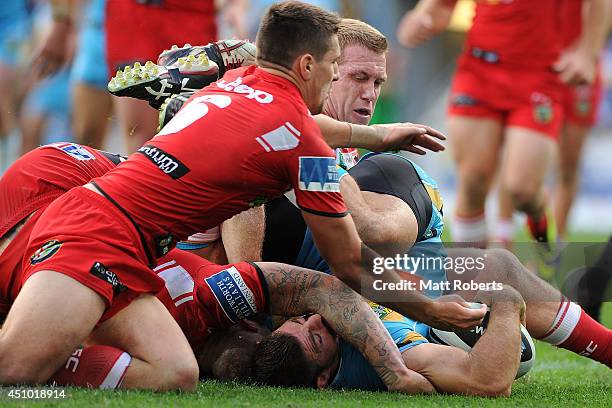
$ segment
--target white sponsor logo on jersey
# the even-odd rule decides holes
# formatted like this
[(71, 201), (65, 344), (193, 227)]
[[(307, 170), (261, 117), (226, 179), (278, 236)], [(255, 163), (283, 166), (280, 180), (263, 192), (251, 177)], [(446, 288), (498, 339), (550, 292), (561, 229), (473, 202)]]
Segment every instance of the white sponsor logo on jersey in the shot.
[(232, 266), (229, 268), (221, 271), (205, 279), (205, 281), (213, 293), (218, 303), (230, 321), (235, 322), (250, 317), (257, 313), (257, 307), (254, 295), (236, 268)]
[(62, 151), (78, 161), (82, 161), (95, 160), (95, 156), (94, 156), (82, 146), (77, 144), (71, 143), (54, 143), (49, 146), (54, 147)]
[(318, 192), (339, 192), (339, 175), (336, 162), (333, 157), (325, 157), (299, 156), (299, 190)]
[(238, 77), (233, 81), (228, 83), (224, 80), (220, 80), (215, 83), (220, 88), (226, 91), (240, 94), (244, 94), (248, 99), (252, 99), (262, 104), (268, 104), (272, 102), (274, 98), (270, 93), (252, 88), (250, 86), (242, 84), (242, 77)]

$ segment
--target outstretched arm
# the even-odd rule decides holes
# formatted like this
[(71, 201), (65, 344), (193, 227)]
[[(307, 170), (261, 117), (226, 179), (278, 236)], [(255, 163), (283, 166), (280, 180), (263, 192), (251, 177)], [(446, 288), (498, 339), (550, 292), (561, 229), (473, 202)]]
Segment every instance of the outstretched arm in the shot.
[(320, 114), (314, 117), (323, 135), (325, 141), (331, 148), (342, 147), (356, 147), (376, 151), (404, 150), (421, 155), (426, 154), (422, 148), (435, 152), (444, 150), (444, 146), (435, 139), (443, 140), (447, 139), (442, 133), (430, 127), (424, 125), (408, 123), (399, 123), (365, 126), (338, 121), (326, 115)]
[(422, 376), (406, 368), (398, 349), (382, 323), (364, 299), (335, 277), (306, 269), (278, 263), (259, 263), (269, 288), (269, 310), (271, 314), (293, 316), (309, 313), (319, 313), (340, 336), (358, 349), (370, 363), (390, 390), (408, 393), (430, 393), (435, 391), (432, 385)]
[(491, 306), (489, 323), (486, 331), (469, 352), (454, 347), (432, 344), (424, 344), (404, 351), (402, 355), (408, 367), (424, 375), (441, 392), (493, 397), (510, 395), (512, 383), (518, 370), (521, 351), (520, 323), (525, 310), (525, 305), (520, 294), (507, 284), (502, 291), (485, 293), (488, 299), (480, 299)]
[(380, 255), (361, 242), (350, 214), (344, 217), (327, 217), (303, 211), (303, 217), (311, 231), (316, 245), (321, 254), (331, 267), (335, 276), (369, 299), (409, 317), (440, 329), (451, 330), (458, 328), (470, 328), (478, 324), (484, 316), (486, 308), (472, 310), (466, 302), (458, 299), (450, 300), (443, 297), (433, 301), (420, 293), (417, 288), (406, 288), (406, 279), (402, 279), (396, 269), (384, 267), (379, 275), (373, 272), (382, 267)]
[(429, 40), (434, 36), (445, 29), (450, 22), (456, 0), (421, 0), (414, 9), (405, 14), (398, 26), (397, 33), (397, 37), (400, 44), (406, 47), (415, 47)]

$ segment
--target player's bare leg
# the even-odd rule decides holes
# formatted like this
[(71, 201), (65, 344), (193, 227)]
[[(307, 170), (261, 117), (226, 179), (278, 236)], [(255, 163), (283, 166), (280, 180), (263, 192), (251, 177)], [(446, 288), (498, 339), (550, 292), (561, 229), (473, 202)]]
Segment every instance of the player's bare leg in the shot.
[(8, 135), (15, 125), (16, 119), (16, 105), (15, 98), (16, 96), (15, 87), (17, 76), (14, 68), (0, 62), (0, 92), (3, 96), (0, 100), (0, 171), (9, 165), (8, 148)]
[[(508, 190), (503, 188), (500, 184), (498, 194), (498, 211), (497, 224), (495, 228), (495, 240), (501, 244), (505, 248), (511, 250), (515, 232), (514, 229), (513, 219), (515, 208), (512, 201), (512, 198)], [(505, 173), (503, 166), (501, 172)]]
[[(509, 251), (501, 249), (491, 249), (485, 250), (473, 248), (457, 249), (450, 248), (448, 254), (450, 258), (466, 257), (474, 259), (484, 259), (484, 269), (475, 268), (458, 274), (455, 270), (447, 270), (448, 278), (451, 282), (456, 279), (466, 282), (473, 281), (478, 283), (499, 282), (508, 284), (515, 288), (523, 297), (527, 306), (526, 326), (532, 336), (537, 338), (543, 336), (551, 326), (553, 322), (560, 304), (561, 294), (549, 284), (532, 273), (523, 266), (516, 256)], [(470, 302), (476, 295), (476, 290), (465, 290), (456, 292)]]
[[(511, 285), (522, 295), (527, 306), (526, 327), (532, 336), (555, 345), (612, 366), (612, 330), (606, 328), (588, 316), (578, 305), (564, 297), (558, 290), (526, 269), (511, 251), (500, 249), (481, 250), (473, 248), (467, 249), (449, 249), (448, 254), (450, 258), (464, 257), (484, 259), (484, 268), (475, 267), (460, 273), (447, 269), (448, 281), (460, 280), (466, 282), (486, 283), (499, 282)], [(456, 293), (468, 300), (473, 300), (476, 292), (472, 290), (461, 290)]]
[(72, 114), (73, 130), (76, 142), (85, 145), (100, 149), (104, 149), (104, 140), (108, 127), (110, 116), (112, 112), (112, 98), (106, 91), (84, 83), (75, 83), (72, 89), (72, 96), (74, 101)]
[(457, 200), (454, 219), (452, 227), (453, 241), (458, 242), (469, 242), (482, 247), (486, 246), (487, 236), (486, 222), (484, 216), (486, 198), (494, 178), (499, 161), (502, 142), (502, 127), (498, 121), (491, 119), (469, 117), (452, 115), (449, 120), (449, 132), (455, 161), (458, 173), (458, 185)]
[(566, 123), (562, 131), (559, 143), (559, 160), (558, 173), (556, 187), (554, 191), (554, 208), (557, 233), (561, 239), (565, 236), (567, 229), (567, 223), (569, 215), (578, 187), (578, 168), (584, 142), (591, 128), (570, 123)]
[[(505, 161), (504, 172), (500, 178), (501, 195), (508, 194), (515, 209), (526, 213), (537, 225), (545, 216), (545, 200), (543, 190), (543, 183), (547, 172), (554, 158), (556, 146), (555, 142), (544, 134), (536, 131), (520, 127), (508, 127), (506, 133)], [(540, 241), (547, 242), (546, 229), (544, 225), (537, 233), (535, 238)]]
[(70, 355), (91, 332), (104, 311), (105, 303), (102, 297), (92, 290), (66, 275), (50, 271), (42, 271), (35, 274), (27, 280), (12, 306), (0, 331), (0, 384), (36, 384), (45, 383), (66, 361)]
[(539, 132), (519, 127), (508, 127), (506, 134), (506, 148), (505, 152), (507, 161), (504, 173), (501, 178), (502, 185), (508, 192), (516, 209), (533, 216), (540, 216), (544, 210), (544, 201), (542, 186), (544, 179), (554, 157), (556, 145), (553, 140)]
[(121, 388), (152, 389), (159, 391), (179, 389), (188, 391), (192, 391), (196, 385), (199, 371), (195, 357), (191, 348), (177, 323), (159, 300), (154, 295), (142, 295), (115, 316), (101, 324), (93, 333), (88, 342), (98, 344), (109, 345), (128, 352), (132, 359), (121, 384)]
[(128, 153), (130, 154), (134, 152), (155, 135), (158, 122), (158, 111), (148, 105), (146, 101), (139, 100), (128, 98), (120, 98), (116, 97), (112, 99), (117, 109), (117, 113), (123, 129), (125, 140), (125, 145)]
[(21, 147), (21, 155), (22, 155), (40, 146), (41, 144), (42, 135), (46, 122), (46, 117), (38, 113), (34, 114), (23, 112), (20, 119)]

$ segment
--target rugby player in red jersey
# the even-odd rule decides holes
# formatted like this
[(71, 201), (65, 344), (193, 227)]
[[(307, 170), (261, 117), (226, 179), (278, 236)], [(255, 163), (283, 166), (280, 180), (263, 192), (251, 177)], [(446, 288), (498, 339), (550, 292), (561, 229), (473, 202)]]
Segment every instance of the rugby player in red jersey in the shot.
[(0, 184), (0, 320), (4, 320), (12, 303), (20, 290), (21, 274), (21, 263), (31, 230), (45, 208), (54, 200), (72, 188), (85, 184), (93, 178), (103, 175), (126, 158), (73, 143), (55, 143), (37, 148), (18, 159), (3, 175)]
[[(527, 0), (479, 0), (477, 4), (473, 25), (468, 34), (464, 51), (459, 60), (451, 91), (449, 128), (458, 170), (458, 194), (453, 231), (455, 242), (468, 242), (482, 246), (486, 245), (487, 237), (484, 209), (485, 201), (501, 160), (502, 145), (505, 145), (505, 166), (500, 176), (501, 189), (511, 204), (501, 210), (508, 218), (515, 208), (525, 212), (530, 220), (531, 232), (537, 240), (547, 241), (542, 184), (546, 171), (552, 162), (563, 117), (561, 80), (555, 71), (562, 46), (558, 24), (558, 0), (531, 1)], [(422, 0), (412, 12), (408, 13), (398, 28), (398, 36), (403, 45), (414, 46), (445, 28), (448, 23), (456, 0)], [(502, 239), (511, 234), (510, 220), (499, 222), (499, 231)]]
[[(532, 2), (523, 0), (481, 1), (477, 5), (473, 26), (468, 35), (465, 51), (459, 62), (452, 91), (449, 126), (459, 172), (459, 189), (455, 223), (453, 231), (455, 241), (482, 244), (486, 243), (486, 226), (484, 222), (484, 201), (496, 170), (502, 141), (505, 137), (508, 164), (501, 178), (502, 187), (511, 192), (515, 204), (532, 218), (532, 234), (545, 238), (544, 203), (541, 191), (542, 180), (551, 160), (563, 115), (561, 100), (563, 90), (561, 82), (580, 83), (593, 77), (591, 61), (569, 57), (572, 51), (559, 57), (563, 45), (558, 20), (559, 2), (547, 0)], [(609, 331), (589, 317), (578, 305), (563, 297), (560, 303), (547, 303), (546, 309), (558, 305), (553, 324), (548, 331), (536, 333), (538, 338), (585, 356), (602, 353), (601, 361), (609, 365)], [(455, 0), (422, 0), (413, 11), (407, 14), (398, 29), (398, 37), (404, 45), (415, 46), (444, 29), (448, 23)], [(601, 33), (602, 0), (592, 0), (591, 4), (590, 21), (587, 33), (594, 41), (590, 46), (597, 46)], [(517, 285), (528, 303), (531, 297)]]
[[(276, 197), (292, 185), (298, 192), (297, 199), (321, 247), (340, 277), (359, 290), (361, 277), (367, 285), (372, 277), (360, 263), (363, 257), (367, 263), (375, 255), (360, 243), (337, 188), (334, 159), (307, 110), (319, 112), (336, 71), (338, 18), (318, 8), (294, 1), (273, 6), (264, 17), (260, 30), (258, 67), (235, 70), (216, 85), (201, 91), (190, 101), (170, 125), (123, 164), (87, 186), (73, 189), (49, 205), (34, 227), (24, 261), (25, 282), (8, 315), (0, 337), (0, 383), (33, 383), (46, 381), (95, 328), (97, 339), (133, 355), (129, 373), (123, 380), (124, 386), (160, 389), (194, 389), (198, 366), (187, 342), (174, 320), (152, 294), (163, 288), (163, 281), (148, 268), (172, 248), (176, 240), (213, 226), (249, 206), (249, 202), (262, 197)], [(409, 306), (426, 321), (440, 325), (447, 322), (469, 326), (481, 320), (485, 310), (470, 310), (461, 303), (436, 303), (407, 292), (406, 298), (420, 301)], [(399, 280), (392, 271), (386, 279)], [(146, 361), (165, 367), (162, 371)]]
[[(387, 348), (395, 350), (383, 328), (376, 329), (377, 321), (357, 294), (349, 295), (345, 286), (336, 280), (305, 269), (276, 263), (263, 263), (259, 265), (244, 263), (223, 266), (215, 265), (195, 255), (176, 249), (160, 260), (160, 266), (154, 270), (164, 280), (165, 286), (157, 295), (181, 327), (193, 349), (198, 353), (210, 331), (224, 328), (239, 320), (251, 317), (260, 311), (272, 311), (276, 314), (289, 316), (311, 312), (321, 313), (340, 335), (355, 343), (373, 365), (380, 367), (381, 378), (387, 378), (390, 390), (418, 392), (432, 391), (432, 387), (422, 378), (406, 370), (399, 356), (382, 357), (373, 346), (387, 343)], [(17, 161), (0, 181), (0, 189), (3, 199), (0, 216), (0, 272), (0, 323), (4, 320), (23, 283), (21, 261), (32, 226), (51, 201), (71, 188), (79, 186), (93, 178), (104, 174), (122, 161), (122, 157), (72, 143), (55, 143), (31, 151)], [(131, 354), (104, 344), (95, 344), (98, 335), (96, 331), (87, 341), (88, 346), (77, 349), (63, 366), (50, 380), (57, 385), (72, 385), (88, 387), (117, 388), (121, 386), (132, 360)], [(412, 380), (403, 382), (393, 380), (393, 374)], [(328, 298), (338, 299), (333, 309), (328, 302)], [(363, 330), (369, 331), (367, 338), (358, 337)], [(355, 319), (346, 320), (347, 313), (355, 313)], [(290, 273), (292, 280), (283, 280)]]
[(558, 241), (566, 239), (568, 218), (578, 186), (578, 168), (583, 145), (587, 135), (595, 123), (601, 96), (601, 77), (598, 67), (599, 56), (604, 45), (608, 24), (604, 21), (611, 11), (609, 2), (586, 0), (564, 0), (560, 5), (562, 36), (564, 49), (557, 64), (564, 85), (562, 102), (564, 111), (564, 120), (559, 141), (559, 152), (557, 184), (554, 193), (554, 213)]

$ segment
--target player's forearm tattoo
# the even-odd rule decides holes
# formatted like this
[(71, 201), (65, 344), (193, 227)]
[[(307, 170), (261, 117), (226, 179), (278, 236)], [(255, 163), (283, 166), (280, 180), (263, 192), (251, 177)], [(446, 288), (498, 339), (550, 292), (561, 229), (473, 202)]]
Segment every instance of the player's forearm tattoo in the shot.
[(293, 316), (309, 313), (319, 313), (341, 337), (355, 346), (370, 362), (387, 386), (393, 387), (403, 374), (407, 371), (399, 351), (380, 320), (363, 298), (335, 277), (306, 269), (282, 264), (265, 264), (263, 270), (270, 292), (270, 313), (275, 314)]

